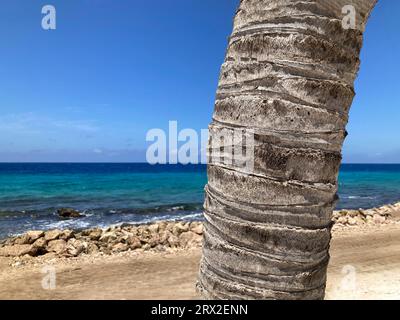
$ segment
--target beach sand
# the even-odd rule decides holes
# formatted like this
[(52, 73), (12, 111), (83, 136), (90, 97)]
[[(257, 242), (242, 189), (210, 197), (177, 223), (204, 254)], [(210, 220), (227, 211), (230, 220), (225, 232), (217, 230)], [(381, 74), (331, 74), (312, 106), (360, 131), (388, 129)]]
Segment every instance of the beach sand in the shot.
[[(161, 253), (153, 252), (127, 252), (106, 256), (83, 255), (76, 258), (56, 258), (44, 261), (33, 260), (25, 264), (12, 264), (12, 258), (0, 257), (0, 299), (199, 299), (195, 289), (195, 285), (201, 253), (200, 247), (190, 249), (170, 250)], [(400, 222), (390, 224), (358, 226), (336, 229), (333, 233), (326, 297), (328, 299), (400, 299)], [(43, 267), (49, 265), (54, 266), (56, 273), (56, 288), (52, 290), (42, 289)]]

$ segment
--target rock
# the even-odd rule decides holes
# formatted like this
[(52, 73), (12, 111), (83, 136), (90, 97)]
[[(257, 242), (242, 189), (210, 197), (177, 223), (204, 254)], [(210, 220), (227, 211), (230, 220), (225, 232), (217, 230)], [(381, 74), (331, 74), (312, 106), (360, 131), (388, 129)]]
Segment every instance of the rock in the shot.
[(168, 239), (167, 241), (169, 245), (171, 248), (175, 248), (179, 247), (180, 242), (178, 237), (176, 236), (177, 235), (171, 234)]
[(152, 249), (150, 248), (152, 247), (148, 244), (144, 244), (146, 245), (143, 245), (142, 249), (147, 251), (148, 250)]
[(25, 234), (23, 235), (18, 237), (14, 239), (13, 244), (17, 245), (21, 245), (30, 244), (30, 240), (28, 236)]
[(102, 234), (102, 230), (100, 229), (95, 229), (93, 230), (88, 234), (89, 238), (93, 241), (97, 241), (101, 238)]
[(348, 212), (348, 215), (353, 218), (359, 215), (359, 211), (353, 210), (352, 210)]
[(88, 245), (86, 242), (79, 240), (72, 238), (74, 239), (70, 239), (67, 244), (67, 253), (72, 256), (77, 256), (82, 253), (85, 252), (88, 246)]
[(48, 241), (54, 240), (59, 238), (62, 234), (62, 231), (57, 229), (49, 231), (47, 231), (44, 236), (44, 238)]
[(10, 265), (13, 267), (18, 267), (22, 265), (22, 262), (21, 261), (17, 261), (13, 263)]
[(174, 227), (175, 223), (171, 222), (168, 222), (166, 226), (166, 230), (170, 232), (172, 232)]
[(135, 232), (131, 232), (129, 228), (129, 230), (123, 229), (121, 229), (121, 233), (128, 238), (136, 235), (136, 233)]
[(94, 229), (84, 229), (86, 230), (82, 230), (80, 233), (81, 236), (85, 237), (89, 236), (89, 235), (92, 231)]
[(370, 210), (365, 210), (364, 213), (364, 215), (368, 217), (369, 216), (373, 216), (374, 215), (374, 211), (369, 209)]
[(102, 247), (101, 249), (100, 247), (100, 252), (102, 252), (104, 254), (109, 255), (111, 254), (111, 250), (107, 247)]
[(353, 226), (356, 225), (357, 225), (357, 220), (355, 218), (351, 217), (349, 218), (348, 219), (348, 224)]
[(14, 245), (6, 246), (2, 248), (0, 248), (0, 256), (11, 257), (18, 257), (23, 256), (27, 254), (31, 256), (35, 256), (38, 249), (31, 245), (27, 244), (16, 244)]
[(149, 239), (151, 236), (151, 232), (147, 229), (149, 228), (143, 227), (139, 227), (137, 230), (137, 235), (141, 237), (141, 239)]
[(32, 242), (32, 243), (36, 241), (38, 239), (44, 236), (44, 231), (29, 231), (25, 234), (27, 234), (29, 238)]
[(152, 224), (154, 225), (150, 225), (149, 224), (148, 229), (151, 233), (157, 233), (159, 230), (159, 225), (157, 224)]
[(48, 243), (47, 247), (47, 251), (52, 252), (53, 252), (60, 255), (66, 252), (67, 246), (67, 244), (65, 240), (61, 239), (56, 239), (58, 240), (53, 240)]
[(179, 236), (181, 233), (189, 231), (189, 223), (185, 224), (181, 222), (177, 222), (173, 227), (172, 233), (177, 236)]
[(366, 222), (365, 217), (364, 219), (362, 215), (358, 215), (360, 216), (356, 216), (354, 219), (356, 220), (356, 224), (359, 225), (361, 225), (365, 223)]
[(85, 217), (81, 213), (74, 209), (70, 208), (60, 208), (62, 209), (58, 209), (57, 212), (58, 215), (63, 218), (76, 218)]
[(15, 244), (31, 244), (35, 242), (39, 238), (44, 236), (44, 232), (42, 231), (28, 231), (27, 233), (21, 236), (16, 238), (14, 241)]
[(199, 224), (194, 226), (194, 227), (191, 228), (191, 231), (199, 235), (202, 235), (203, 233), (203, 224), (199, 223)]
[(133, 236), (128, 238), (127, 242), (130, 248), (134, 250), (135, 249), (141, 248), (142, 246), (140, 239), (137, 237)]
[(159, 243), (160, 245), (160, 236), (159, 234), (155, 234), (152, 238), (149, 239), (148, 244), (152, 247), (154, 247), (158, 245)]
[(112, 252), (123, 252), (128, 250), (129, 248), (129, 246), (127, 244), (123, 243), (119, 243), (115, 244), (112, 248)]
[(341, 216), (337, 219), (337, 223), (343, 224), (343, 225), (347, 224), (348, 220), (349, 219), (345, 216)]
[(42, 255), (42, 256), (45, 260), (49, 260), (59, 258), (59, 254), (58, 256), (55, 252), (48, 252)]
[(118, 238), (117, 237), (115, 233), (116, 232), (110, 231), (102, 233), (101, 238), (100, 236), (99, 241), (106, 242), (110, 242), (110, 240), (114, 240)]
[(198, 246), (202, 241), (202, 236), (201, 236), (198, 234), (191, 231), (190, 231), (182, 233), (179, 237), (179, 240), (181, 247), (191, 247)]
[(98, 253), (99, 251), (99, 249), (96, 244), (93, 243), (89, 243), (87, 249), (87, 253), (90, 254)]
[(338, 213), (339, 216), (347, 216), (348, 215), (348, 211), (344, 210), (340, 210)]
[(72, 238), (74, 237), (75, 233), (73, 230), (63, 230), (60, 236), (59, 237), (59, 238), (64, 240), (67, 241)]
[(385, 222), (386, 221), (385, 217), (378, 214), (374, 214), (373, 218), (372, 219), (373, 222), (377, 224), (381, 224)]
[(46, 250), (47, 242), (44, 237), (37, 239), (33, 244), (33, 246), (37, 248), (38, 250), (43, 251), (48, 251)]
[(165, 231), (167, 229), (168, 223), (164, 221), (163, 222), (159, 222), (158, 224), (159, 228), (159, 232), (161, 231)]
[(159, 243), (163, 245), (168, 243), (168, 239), (172, 234), (171, 232), (167, 231), (162, 231), (159, 235)]
[(159, 252), (163, 252), (167, 250), (166, 249), (165, 246), (164, 246), (160, 244), (159, 244), (153, 249)]

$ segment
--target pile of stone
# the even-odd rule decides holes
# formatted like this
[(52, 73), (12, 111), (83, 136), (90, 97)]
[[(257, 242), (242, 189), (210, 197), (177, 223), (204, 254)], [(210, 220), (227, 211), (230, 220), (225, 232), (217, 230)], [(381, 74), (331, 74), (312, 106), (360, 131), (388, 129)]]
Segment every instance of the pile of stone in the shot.
[(387, 223), (395, 216), (400, 216), (400, 203), (390, 205), (386, 205), (379, 208), (368, 209), (350, 210), (346, 210), (334, 211), (333, 216), (333, 223), (340, 225), (351, 226), (367, 224), (383, 224)]
[(89, 229), (81, 231), (65, 230), (35, 231), (30, 231), (23, 235), (5, 240), (0, 245), (0, 256), (17, 257), (21, 257), (27, 255), (33, 257), (42, 256), (48, 254), (60, 257), (74, 257), (84, 254), (102, 253), (107, 254), (136, 250), (146, 250), (163, 251), (169, 248), (184, 248), (197, 247), (201, 246), (202, 241), (203, 227), (201, 222), (160, 222), (153, 224), (136, 226), (132, 225), (117, 226), (106, 229)]
[[(74, 257), (84, 254), (110, 254), (135, 250), (150, 251), (164, 251), (169, 248), (175, 249), (184, 248), (200, 247), (202, 242), (203, 226), (201, 222), (181, 222), (160, 222), (141, 226), (131, 225), (116, 226), (105, 229), (96, 228), (80, 231), (66, 230), (30, 231), (22, 235), (4, 240), (0, 245), (0, 256), (13, 257), (52, 255), (58, 257)], [(394, 217), (400, 218), (400, 203), (372, 209), (346, 210), (335, 211), (333, 215), (333, 222), (338, 226), (351, 226), (367, 224), (386, 224)]]

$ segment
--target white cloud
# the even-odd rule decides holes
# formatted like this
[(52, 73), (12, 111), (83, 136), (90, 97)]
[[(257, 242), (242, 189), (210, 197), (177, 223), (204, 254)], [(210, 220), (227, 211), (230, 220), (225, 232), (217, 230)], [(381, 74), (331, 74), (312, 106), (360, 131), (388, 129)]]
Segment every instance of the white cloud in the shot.
[(8, 132), (14, 134), (38, 134), (53, 131), (63, 130), (84, 133), (92, 133), (97, 131), (100, 129), (93, 120), (62, 120), (45, 116), (43, 116), (30, 112), (31, 113), (11, 114), (0, 116), (0, 132)]

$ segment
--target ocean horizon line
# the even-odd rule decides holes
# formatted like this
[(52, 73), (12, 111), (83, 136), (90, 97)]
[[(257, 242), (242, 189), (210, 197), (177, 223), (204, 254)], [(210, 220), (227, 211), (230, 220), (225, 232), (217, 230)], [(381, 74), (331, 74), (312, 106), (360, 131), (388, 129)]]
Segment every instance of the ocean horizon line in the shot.
[[(111, 162), (81, 161), (69, 161), (61, 162), (63, 161), (58, 162), (58, 161), (54, 162), (40, 161), (28, 161), (8, 162), (4, 162), (0, 161), (0, 164), (142, 164), (146, 164), (152, 166), (176, 165), (181, 166), (194, 166), (198, 165), (202, 166), (206, 166), (208, 164), (197, 163), (199, 164), (190, 164), (192, 163), (186, 164), (179, 163), (175, 164), (173, 163), (157, 164), (151, 164), (147, 162), (127, 162), (129, 161)], [(400, 163), (393, 163), (363, 162), (344, 162), (340, 165), (400, 165)]]

